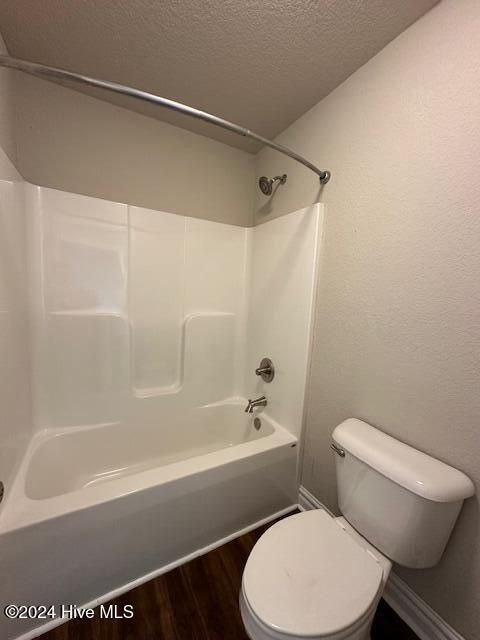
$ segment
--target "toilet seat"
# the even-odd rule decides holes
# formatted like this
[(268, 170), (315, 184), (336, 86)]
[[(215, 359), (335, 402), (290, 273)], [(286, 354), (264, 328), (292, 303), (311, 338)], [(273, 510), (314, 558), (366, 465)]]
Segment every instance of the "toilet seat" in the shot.
[(352, 627), (344, 629), (339, 632), (332, 635), (312, 636), (296, 635), (286, 634), (269, 627), (262, 622), (251, 609), (244, 595), (243, 590), (240, 591), (240, 607), (243, 623), (248, 636), (254, 640), (357, 640), (366, 638), (365, 632), (368, 632), (376, 610), (378, 599), (373, 603), (370, 611)]
[(265, 632), (271, 631), (270, 638), (345, 638), (371, 616), (383, 587), (383, 571), (378, 559), (366, 548), (362, 546), (333, 518), (323, 510), (313, 510), (285, 518), (274, 525), (258, 540), (251, 553), (244, 570), (242, 589), (245, 607)]

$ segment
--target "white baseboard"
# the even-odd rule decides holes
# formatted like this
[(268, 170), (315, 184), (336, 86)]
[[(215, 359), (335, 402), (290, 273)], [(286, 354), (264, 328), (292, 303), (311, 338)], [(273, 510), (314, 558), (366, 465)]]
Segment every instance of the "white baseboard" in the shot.
[(383, 596), (386, 601), (416, 634), (422, 640), (464, 640), (462, 636), (449, 625), (402, 580), (399, 576), (392, 572), (387, 583)]
[[(417, 635), (422, 640), (464, 640), (464, 638), (449, 625), (426, 603), (399, 577), (392, 571), (384, 591), (383, 597), (399, 616)], [(323, 509), (331, 513), (319, 500), (304, 487), (300, 485), (298, 503), (299, 509), (303, 511), (313, 509)]]
[(299, 491), (298, 502), (299, 510), (304, 511), (314, 509), (325, 509), (325, 506), (319, 501), (304, 487), (300, 485)]

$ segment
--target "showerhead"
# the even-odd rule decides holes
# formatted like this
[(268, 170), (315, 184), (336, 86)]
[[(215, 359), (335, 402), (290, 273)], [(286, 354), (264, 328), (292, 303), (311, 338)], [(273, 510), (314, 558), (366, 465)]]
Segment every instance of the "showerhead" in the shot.
[(265, 196), (267, 196), (271, 195), (272, 191), (273, 180), (264, 176), (263, 176), (259, 178), (259, 185), (260, 189)]
[(272, 179), (265, 176), (261, 176), (258, 181), (259, 187), (262, 192), (265, 196), (270, 196), (273, 191), (273, 187), (274, 183), (278, 181), (281, 184), (285, 184), (288, 175), (284, 174), (281, 176), (276, 176)]

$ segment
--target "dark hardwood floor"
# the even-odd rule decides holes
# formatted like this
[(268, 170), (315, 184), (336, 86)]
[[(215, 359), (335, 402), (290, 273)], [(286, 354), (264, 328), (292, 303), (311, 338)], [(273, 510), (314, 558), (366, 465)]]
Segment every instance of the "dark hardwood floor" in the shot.
[[(121, 611), (125, 605), (133, 605), (134, 616), (130, 619), (103, 619), (96, 615), (94, 619), (70, 621), (41, 636), (41, 640), (248, 640), (243, 628), (238, 607), (238, 597), (244, 565), (251, 549), (261, 534), (269, 526), (260, 528), (149, 582), (113, 600), (110, 604), (116, 604)], [(416, 636), (382, 599), (372, 629), (372, 640), (419, 640)]]

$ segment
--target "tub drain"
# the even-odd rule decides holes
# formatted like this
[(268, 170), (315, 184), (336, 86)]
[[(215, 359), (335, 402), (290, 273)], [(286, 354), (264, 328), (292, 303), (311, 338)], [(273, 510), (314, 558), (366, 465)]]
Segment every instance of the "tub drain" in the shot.
[(261, 419), (257, 417), (255, 417), (254, 422), (254, 427), (257, 431), (258, 430), (261, 428)]
[(4, 495), (4, 486), (3, 482), (0, 481), (0, 503), (3, 499)]

